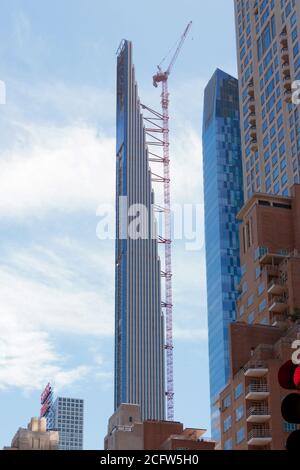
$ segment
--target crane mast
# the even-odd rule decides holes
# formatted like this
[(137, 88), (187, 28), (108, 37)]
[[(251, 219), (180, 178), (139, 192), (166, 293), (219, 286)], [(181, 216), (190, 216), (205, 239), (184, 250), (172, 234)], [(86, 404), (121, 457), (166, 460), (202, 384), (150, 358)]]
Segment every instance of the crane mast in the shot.
[(177, 48), (166, 71), (163, 71), (159, 65), (158, 70), (153, 79), (153, 84), (156, 88), (161, 82), (161, 103), (162, 109), (161, 118), (162, 124), (161, 128), (162, 136), (162, 145), (163, 153), (161, 161), (163, 164), (163, 177), (161, 180), (164, 186), (163, 191), (164, 203), (163, 207), (164, 219), (164, 237), (161, 239), (165, 246), (165, 264), (162, 276), (165, 280), (165, 302), (161, 303), (165, 310), (165, 328), (166, 374), (167, 419), (174, 422), (174, 390), (173, 367), (173, 311), (172, 288), (172, 266), (171, 247), (172, 243), (171, 224), (171, 206), (170, 183), (169, 124), (169, 102), (168, 79), (174, 65), (193, 22), (189, 22), (179, 41)]

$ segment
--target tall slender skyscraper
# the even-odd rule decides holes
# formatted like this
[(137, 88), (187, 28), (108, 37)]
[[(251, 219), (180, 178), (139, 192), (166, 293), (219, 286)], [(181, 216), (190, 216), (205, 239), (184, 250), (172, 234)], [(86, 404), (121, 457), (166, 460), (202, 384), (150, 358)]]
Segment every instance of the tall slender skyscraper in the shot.
[(300, 0), (235, 0), (235, 21), (236, 25), (240, 104), (245, 200), (249, 199), (253, 193), (258, 192), (288, 196), (293, 183), (299, 183), (300, 165), (300, 134), (299, 107), (292, 103), (292, 82), (300, 79)]
[[(152, 233), (154, 196), (151, 185), (151, 172), (149, 166), (145, 132), (132, 59), (132, 44), (128, 41), (123, 41), (118, 52), (117, 65), (117, 137), (116, 160), (116, 252), (115, 281), (115, 410), (123, 403), (141, 404), (142, 419), (165, 419), (164, 349), (163, 318), (161, 308), (160, 263), (156, 238)], [(146, 210), (141, 237), (130, 233), (130, 227), (134, 220), (134, 214), (140, 214)], [(130, 217), (128, 211), (132, 211)]]
[(212, 435), (218, 441), (220, 437), (219, 426), (219, 408), (217, 401), (220, 392), (227, 382), (229, 375), (229, 358), (228, 331), (229, 323), (235, 319), (235, 305), (240, 274), (239, 251), (239, 228), (236, 216), (243, 204), (243, 190), (239, 114), (238, 81), (218, 68), (205, 89), (203, 127), (204, 190), (205, 200), (205, 222), (208, 318), (209, 342), (210, 393), (211, 399)]

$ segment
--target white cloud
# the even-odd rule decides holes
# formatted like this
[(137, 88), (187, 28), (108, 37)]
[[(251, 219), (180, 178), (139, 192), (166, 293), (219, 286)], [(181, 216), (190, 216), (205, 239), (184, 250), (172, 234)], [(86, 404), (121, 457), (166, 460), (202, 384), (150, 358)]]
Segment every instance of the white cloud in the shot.
[[(111, 383), (111, 373), (105, 370), (105, 360), (98, 354), (95, 360), (92, 355), (88, 366), (84, 364), (73, 365), (78, 362), (78, 358), (71, 351), (69, 357), (65, 351), (62, 356), (58, 351), (55, 342), (57, 335), (71, 337), (75, 345), (78, 337), (94, 338), (113, 337), (113, 321), (112, 282), (110, 281), (111, 290), (107, 287), (106, 280), (103, 287), (99, 278), (99, 290), (84, 281), (84, 271), (92, 259), (96, 263), (96, 257), (87, 257), (86, 263), (76, 267), (77, 258), (74, 250), (62, 259), (53, 249), (60, 245), (56, 242), (46, 249), (40, 246), (33, 246), (26, 250), (15, 248), (10, 255), (6, 252), (6, 258), (0, 268), (0, 292), (1, 304), (0, 327), (0, 388), (14, 386), (26, 389), (39, 389), (50, 379), (57, 389), (61, 388), (92, 374), (102, 383)], [(95, 275), (95, 266), (91, 265), (91, 270)], [(72, 366), (68, 365), (68, 360), (72, 360)], [(89, 252), (83, 248), (84, 254)]]
[[(46, 216), (49, 211), (55, 211), (71, 213), (82, 210), (95, 214), (98, 205), (107, 203), (114, 204), (115, 186), (115, 140), (100, 133), (94, 128), (82, 125), (76, 125), (64, 127), (48, 127), (40, 125), (22, 125), (15, 123), (19, 130), (17, 144), (2, 153), (0, 160), (0, 213), (2, 217), (15, 218), (22, 218)], [(172, 182), (173, 200), (177, 202), (198, 202), (201, 198), (201, 150), (199, 137), (192, 127), (177, 135), (172, 155)], [(158, 203), (161, 188), (155, 184)], [(158, 172), (163, 170), (159, 167)]]
[(66, 385), (68, 385), (84, 377), (88, 372), (88, 367), (82, 365), (70, 369), (66, 368), (63, 360), (55, 351), (48, 334), (40, 330), (36, 329), (27, 323), (27, 319), (20, 316), (11, 315), (10, 312), (4, 311), (0, 317), (0, 388), (13, 387), (20, 387), (24, 389), (41, 389), (50, 378), (58, 389)]
[[(40, 259), (36, 261), (33, 252), (28, 257), (24, 257), (24, 270), (13, 268), (14, 260), (9, 268), (0, 267), (0, 289), (1, 307), (3, 311), (2, 317), (20, 318), (30, 325), (59, 333), (69, 332), (69, 334), (111, 336), (113, 329), (113, 304), (110, 291), (101, 290), (101, 283), (99, 279), (99, 291), (80, 284), (80, 271), (71, 273), (70, 277), (61, 280), (61, 272)], [(26, 267), (28, 258), (34, 260), (32, 271)], [(39, 269), (34, 273), (35, 263)], [(78, 283), (74, 282), (78, 275)]]
[(99, 203), (113, 201), (114, 189), (114, 141), (104, 136), (99, 136), (94, 128), (83, 127), (50, 128), (31, 125), (23, 129), (28, 140), (3, 153), (0, 162), (0, 215), (8, 217), (25, 217), (45, 215), (50, 210), (73, 212), (79, 210), (85, 210), (95, 212)]

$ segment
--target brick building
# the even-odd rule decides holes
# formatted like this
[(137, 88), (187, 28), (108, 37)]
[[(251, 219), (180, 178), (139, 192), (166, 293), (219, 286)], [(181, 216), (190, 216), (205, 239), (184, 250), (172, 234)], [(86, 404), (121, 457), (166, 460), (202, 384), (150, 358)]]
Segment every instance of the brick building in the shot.
[(104, 442), (104, 450), (173, 450), (177, 449), (184, 450), (214, 450), (215, 442), (202, 438), (207, 430), (194, 429), (188, 428), (184, 429), (183, 424), (179, 422), (163, 421), (149, 421), (151, 420), (142, 421), (140, 406), (133, 404), (122, 404), (109, 420), (108, 427), (108, 432)]
[(229, 383), (220, 395), (221, 427), (221, 441), (223, 449), (284, 449), (287, 435), (297, 427), (283, 421), (281, 414), (281, 401), (288, 392), (279, 387), (277, 375), (281, 365), (290, 359), (293, 351), (291, 347), (292, 342), (300, 336), (300, 185), (293, 185), (290, 197), (254, 194), (239, 213), (241, 249), (240, 255), (242, 276), (240, 286), (240, 292), (237, 302), (237, 315), (238, 321), (230, 325), (230, 360), (231, 370)]
[(277, 450), (284, 449), (286, 440), (290, 432), (297, 429), (296, 425), (292, 425), (283, 421), (281, 414), (281, 403), (283, 399), (289, 392), (280, 388), (278, 384), (278, 371), (282, 364), (290, 359), (293, 351), (291, 345), (294, 340), (300, 337), (300, 324), (293, 324), (282, 336), (282, 331), (277, 327), (262, 325), (248, 325), (244, 323), (233, 323), (230, 328), (231, 350), (231, 378), (229, 384), (220, 395), (221, 427), (221, 441), (222, 449), (229, 450)]
[(252, 197), (239, 213), (239, 217), (242, 221), (240, 228), (241, 250), (240, 248), (241, 270), (242, 276), (240, 286), (240, 293), (237, 303), (237, 319), (251, 324), (255, 323), (283, 326), (290, 315), (297, 317), (300, 306), (300, 291), (298, 287), (300, 282), (300, 185), (294, 185), (291, 191), (292, 197), (285, 197), (257, 194)]

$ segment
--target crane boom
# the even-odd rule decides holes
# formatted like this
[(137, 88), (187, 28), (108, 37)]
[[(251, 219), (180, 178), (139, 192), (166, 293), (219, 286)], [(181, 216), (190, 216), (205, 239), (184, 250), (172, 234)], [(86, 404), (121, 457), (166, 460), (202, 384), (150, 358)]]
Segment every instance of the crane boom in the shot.
[(158, 71), (153, 77), (153, 84), (156, 88), (157, 87), (159, 82), (161, 82), (166, 81), (171, 72), (172, 69), (176, 61), (180, 51), (187, 36), (192, 25), (192, 21), (190, 21), (184, 31), (179, 41), (179, 43), (177, 47), (169, 65), (166, 71), (164, 72), (162, 71), (160, 66), (158, 66)]
[(177, 48), (172, 59), (166, 72), (167, 74), (168, 75), (169, 75), (176, 61), (180, 51), (187, 36), (192, 25), (192, 21), (190, 21), (187, 26), (181, 38)]

